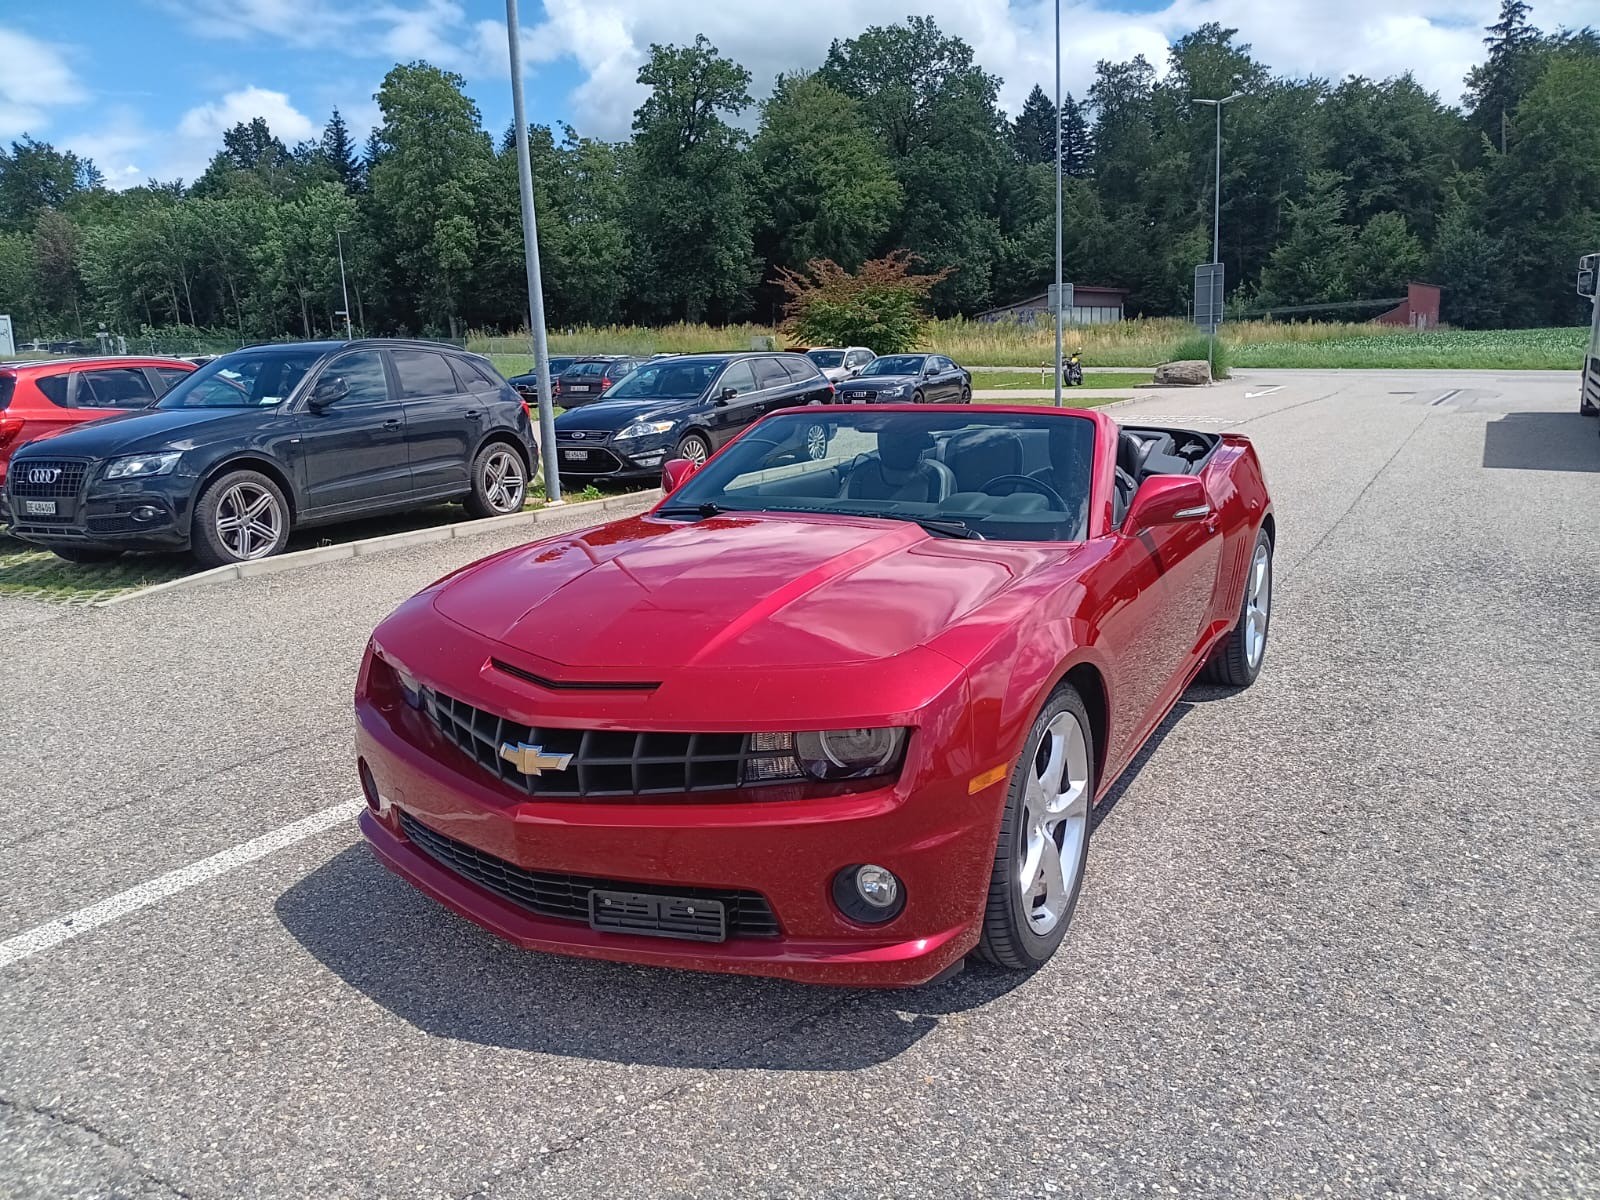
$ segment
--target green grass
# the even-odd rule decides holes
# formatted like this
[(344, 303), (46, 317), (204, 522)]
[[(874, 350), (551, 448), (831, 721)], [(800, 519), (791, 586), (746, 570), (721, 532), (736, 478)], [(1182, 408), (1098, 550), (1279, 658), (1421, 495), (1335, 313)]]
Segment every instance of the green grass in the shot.
[[(1053, 389), (1053, 382), (1048, 369), (1042, 373), (1022, 372), (985, 371), (980, 369), (973, 372), (973, 390), (1028, 390)], [(1127, 388), (1151, 382), (1154, 374), (1107, 373), (1087, 371), (1081, 387), (1086, 390)], [(1075, 387), (1068, 391), (1079, 390)]]
[(1316, 342), (1266, 341), (1230, 347), (1235, 367), (1411, 369), (1580, 369), (1590, 332), (1584, 327), (1564, 328), (1490, 331), (1440, 330), (1424, 333), (1405, 331), (1387, 335), (1351, 334)]
[[(1134, 398), (1129, 395), (1101, 395), (1081, 397), (1075, 394), (1076, 389), (1068, 389), (1063, 392), (1063, 407), (1074, 408), (1092, 408)], [(1054, 402), (1053, 396), (1016, 396), (1018, 397), (974, 402), (981, 405), (986, 403), (1013, 405), (1053, 406)]]

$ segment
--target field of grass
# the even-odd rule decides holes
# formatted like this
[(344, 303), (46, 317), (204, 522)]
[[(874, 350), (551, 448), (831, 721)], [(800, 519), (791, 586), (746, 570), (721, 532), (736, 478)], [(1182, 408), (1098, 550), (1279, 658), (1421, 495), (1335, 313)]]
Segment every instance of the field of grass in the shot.
[[(1050, 372), (987, 371), (980, 369), (973, 371), (973, 390), (1034, 390), (1054, 388)], [(1106, 389), (1124, 389), (1152, 382), (1153, 374), (1112, 373), (1087, 371), (1080, 387), (1087, 390)], [(1076, 391), (1076, 387), (1067, 390)]]
[[(1277, 367), (1577, 369), (1588, 332), (1581, 328), (1498, 331), (1443, 330), (1419, 334), (1403, 328), (1350, 323), (1242, 321), (1224, 326), (1223, 338), (1235, 367)], [(748, 350), (754, 338), (779, 337), (772, 328), (750, 324), (721, 327), (681, 324), (657, 329), (618, 326), (576, 329), (551, 335), (551, 352), (639, 353)], [(1035, 326), (950, 319), (931, 322), (924, 348), (947, 355), (966, 366), (1041, 366), (1053, 358), (1053, 330), (1046, 322)], [(1081, 349), (1086, 370), (1098, 366), (1154, 366), (1178, 356), (1181, 345), (1196, 335), (1193, 326), (1180, 319), (1143, 319), (1067, 330), (1066, 349)], [(532, 368), (527, 337), (473, 335), (468, 347), (492, 355), (503, 372), (514, 374)]]

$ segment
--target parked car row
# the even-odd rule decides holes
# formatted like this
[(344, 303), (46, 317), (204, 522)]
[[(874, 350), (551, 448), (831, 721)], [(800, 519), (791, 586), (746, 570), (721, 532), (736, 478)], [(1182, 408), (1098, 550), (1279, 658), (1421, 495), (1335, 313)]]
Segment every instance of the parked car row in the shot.
[(384, 339), (259, 346), (227, 354), (197, 368), (175, 360), (111, 360), (17, 365), (0, 369), (0, 432), (13, 428), (2, 496), (12, 535), (74, 561), (103, 561), (129, 550), (191, 551), (206, 566), (253, 560), (280, 552), (298, 528), (457, 500), (478, 518), (520, 511), (540, 460), (527, 404), (487, 359), (446, 345)]

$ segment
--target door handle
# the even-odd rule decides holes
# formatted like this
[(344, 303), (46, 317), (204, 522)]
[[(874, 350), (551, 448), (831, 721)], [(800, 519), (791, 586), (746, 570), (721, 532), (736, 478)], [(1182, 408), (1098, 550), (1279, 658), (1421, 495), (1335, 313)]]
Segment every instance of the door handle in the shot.
[(404, 420), (397, 418), (386, 419), (383, 423), (383, 428), (389, 430), (401, 428)]
[(482, 414), (482, 410), (476, 409), (470, 409), (465, 411), (464, 416), (468, 418), (479, 418)]

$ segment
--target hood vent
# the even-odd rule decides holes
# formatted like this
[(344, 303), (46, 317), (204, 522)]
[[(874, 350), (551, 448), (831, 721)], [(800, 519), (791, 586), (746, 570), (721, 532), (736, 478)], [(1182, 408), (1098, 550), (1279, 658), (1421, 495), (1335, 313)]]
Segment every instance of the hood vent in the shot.
[(491, 665), (496, 669), (524, 681), (549, 690), (561, 691), (636, 692), (653, 692), (661, 687), (661, 681), (582, 681), (574, 680), (560, 681), (550, 679), (495, 658), (490, 658)]

